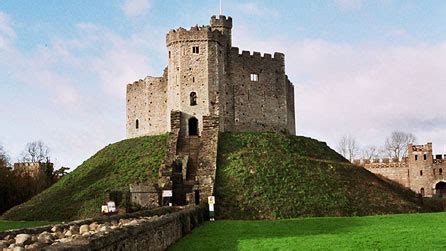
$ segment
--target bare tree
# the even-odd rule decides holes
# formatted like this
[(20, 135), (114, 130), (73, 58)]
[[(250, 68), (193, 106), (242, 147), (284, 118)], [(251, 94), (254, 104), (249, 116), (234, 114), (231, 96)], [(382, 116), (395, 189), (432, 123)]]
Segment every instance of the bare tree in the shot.
[(339, 142), (338, 145), (338, 150), (341, 155), (342, 155), (351, 162), (357, 157), (360, 148), (356, 140), (350, 136), (343, 136)]
[(2, 144), (1, 146), (0, 144), (0, 168), (5, 168), (9, 167), (10, 163), (9, 162), (9, 157), (6, 152), (3, 148)]
[(407, 155), (407, 148), (408, 144), (412, 144), (414, 143), (416, 139), (414, 135), (410, 133), (407, 133), (398, 131), (394, 131), (388, 138), (386, 138), (384, 149), (386, 153), (389, 157), (394, 158), (406, 157)]
[(370, 160), (381, 157), (380, 156), (380, 152), (381, 152), (378, 147), (370, 145), (365, 147), (362, 150), (362, 159)]
[(48, 147), (41, 141), (34, 141), (36, 142), (31, 142), (27, 144), (24, 151), (22, 152), (22, 156), (21, 160), (27, 162), (38, 162), (49, 161), (50, 159), (49, 155), (50, 151)]

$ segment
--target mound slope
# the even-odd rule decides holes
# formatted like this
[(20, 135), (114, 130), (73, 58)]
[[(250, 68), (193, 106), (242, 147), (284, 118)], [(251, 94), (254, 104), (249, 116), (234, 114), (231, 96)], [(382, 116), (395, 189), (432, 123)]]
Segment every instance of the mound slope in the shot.
[(216, 189), (216, 211), (222, 218), (251, 219), (259, 219), (289, 218), (301, 216), (340, 216), (414, 212), (420, 209), (418, 200), (415, 193), (396, 184), (386, 182), (363, 168), (353, 166), (340, 155), (331, 149), (324, 143), (309, 138), (271, 133), (225, 133), (220, 137)]
[(11, 209), (3, 214), (2, 218), (13, 220), (39, 220), (62, 221), (97, 216), (106, 194), (108, 191), (127, 190), (129, 185), (138, 181), (142, 181), (148, 177), (147, 173), (152, 169), (156, 176), (158, 169), (165, 155), (165, 148), (167, 135), (144, 137), (126, 140), (110, 145), (101, 150), (74, 170), (61, 180), (48, 189), (24, 203)]
[[(352, 166), (348, 161), (331, 149), (326, 144), (309, 138), (272, 133), (223, 133), (220, 137), (216, 186), (215, 191), (217, 198), (216, 211), (222, 218), (241, 219), (261, 219), (288, 218), (302, 216), (322, 216), (363, 215), (392, 213), (413, 212), (419, 210), (418, 201), (414, 193), (393, 183), (386, 182), (362, 168)], [(12, 220), (38, 220), (63, 221), (96, 216), (107, 192), (117, 190), (127, 190), (129, 184), (157, 176), (158, 169), (165, 155), (167, 135), (160, 135), (125, 140), (105, 147), (53, 186), (26, 202), (7, 211), (1, 218)]]

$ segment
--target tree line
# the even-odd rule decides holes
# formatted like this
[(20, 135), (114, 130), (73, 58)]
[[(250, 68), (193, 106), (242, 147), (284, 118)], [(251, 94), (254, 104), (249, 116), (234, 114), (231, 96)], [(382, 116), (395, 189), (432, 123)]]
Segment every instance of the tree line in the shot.
[(355, 138), (349, 135), (342, 137), (339, 141), (337, 147), (338, 152), (351, 162), (356, 159), (361, 159), (370, 160), (378, 158), (386, 157), (393, 158), (400, 158), (407, 157), (408, 149), (408, 144), (412, 144), (416, 141), (416, 137), (411, 133), (404, 132), (398, 131), (394, 131), (384, 140), (384, 145), (380, 147), (372, 145), (368, 145), (363, 147), (362, 148)]
[(41, 141), (37, 141), (28, 143), (18, 159), (19, 162), (40, 162), (44, 165), (46, 165), (46, 170), (41, 177), (36, 178), (28, 175), (24, 175), (18, 172), (14, 171), (12, 161), (2, 145), (0, 145), (0, 214), (1, 214), (10, 208), (16, 205), (21, 204), (50, 186), (66, 174), (69, 168), (64, 167), (54, 170), (52, 164), (50, 164), (50, 149)]

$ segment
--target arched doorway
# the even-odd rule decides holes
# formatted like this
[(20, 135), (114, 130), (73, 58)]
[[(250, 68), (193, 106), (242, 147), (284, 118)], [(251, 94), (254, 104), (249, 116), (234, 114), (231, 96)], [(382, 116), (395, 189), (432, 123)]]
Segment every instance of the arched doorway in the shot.
[(435, 186), (436, 195), (438, 195), (442, 197), (445, 197), (446, 195), (446, 182), (440, 181), (442, 182), (438, 182)]
[(188, 128), (189, 136), (198, 136), (198, 119), (194, 117), (191, 117), (188, 121)]

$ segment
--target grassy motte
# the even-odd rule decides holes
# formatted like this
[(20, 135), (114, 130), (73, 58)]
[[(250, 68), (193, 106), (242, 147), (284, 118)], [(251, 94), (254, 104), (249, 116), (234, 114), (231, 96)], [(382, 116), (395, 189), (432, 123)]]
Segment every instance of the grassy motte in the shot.
[(55, 222), (39, 221), (8, 221), (0, 220), (0, 232), (8, 230), (18, 229), (25, 228), (35, 227), (49, 225), (54, 223)]
[[(215, 193), (217, 198), (216, 211), (218, 217), (234, 219), (267, 219), (290, 218), (301, 216), (333, 216), (396, 213), (417, 211), (419, 207), (414, 193), (394, 183), (385, 182), (364, 169), (353, 166), (341, 156), (323, 143), (309, 138), (272, 133), (224, 133), (220, 135)], [(127, 191), (129, 184), (151, 178), (155, 179), (160, 165), (165, 156), (167, 135), (162, 135), (125, 140), (108, 146), (93, 156), (60, 181), (51, 187), (24, 204), (14, 207), (3, 215), (3, 219), (16, 220), (39, 220), (64, 221), (89, 217), (97, 215), (106, 193), (115, 190)]]
[[(165, 155), (165, 148), (167, 135), (143, 137), (125, 140), (108, 146), (101, 150), (74, 170), (61, 180), (51, 187), (25, 203), (11, 209), (1, 216), (2, 218), (12, 220), (39, 220), (62, 221), (77, 219), (88, 217), (97, 216), (100, 211), (100, 207), (104, 201), (105, 196), (108, 191), (124, 191), (128, 190), (129, 184), (140, 181), (143, 181), (151, 177), (155, 178), (159, 167)], [(153, 175), (147, 176), (151, 169)]]
[(221, 221), (209, 222), (194, 230), (168, 250), (175, 250), (443, 250), (446, 245), (446, 239), (441, 236), (446, 236), (446, 228), (442, 227), (446, 224), (446, 213), (425, 213), (427, 214), (391, 215), (383, 216), (320, 218), (307, 218), (271, 221)]
[(419, 209), (418, 200), (413, 192), (394, 183), (385, 182), (365, 169), (353, 166), (340, 155), (328, 147), (325, 143), (305, 137), (284, 135), (276, 133), (225, 133), (220, 136), (216, 188), (216, 212), (218, 217), (233, 219), (265, 219), (292, 218), (302, 216), (340, 216), (414, 212)]

